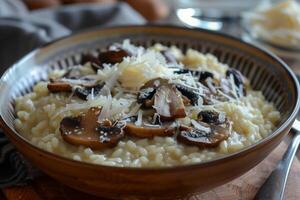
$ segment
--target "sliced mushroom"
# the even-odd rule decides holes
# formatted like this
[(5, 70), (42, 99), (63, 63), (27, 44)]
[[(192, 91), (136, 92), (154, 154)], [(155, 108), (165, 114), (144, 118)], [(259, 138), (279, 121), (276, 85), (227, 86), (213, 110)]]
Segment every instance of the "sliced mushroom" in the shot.
[(79, 79), (75, 79), (65, 78), (64, 77), (54, 80), (50, 80), (51, 82), (47, 84), (47, 87), (49, 91), (53, 93), (62, 92), (70, 92), (74, 91), (74, 95), (78, 96), (80, 99), (87, 100), (87, 96), (92, 93), (96, 96), (97, 95), (99, 94), (104, 85), (103, 83), (97, 83), (97, 81), (92, 79), (83, 79), (77, 78)]
[(179, 128), (180, 133), (176, 136), (179, 141), (189, 145), (195, 145), (201, 148), (205, 148), (215, 147), (219, 145), (219, 143), (228, 138), (230, 134), (231, 130), (231, 124), (224, 114), (215, 111), (211, 111), (207, 110), (208, 111), (201, 111), (198, 115), (197, 121), (191, 120), (191, 127), (181, 125)]
[(222, 127), (222, 126), (211, 125), (205, 127), (209, 130), (208, 131), (202, 130), (196, 129), (198, 128), (184, 126), (180, 126), (179, 130), (180, 132), (177, 137), (178, 141), (190, 145), (194, 145), (199, 147), (200, 148), (210, 148), (217, 147), (220, 143), (221, 142), (229, 137), (229, 129), (227, 128)]
[(81, 87), (77, 87), (74, 92), (75, 95), (79, 97), (79, 98), (83, 100), (87, 100), (88, 94), (89, 96), (92, 92), (94, 96), (97, 96), (101, 91), (104, 85), (103, 82), (102, 84), (98, 84), (93, 86)]
[(203, 83), (206, 79), (210, 77), (211, 78), (213, 79), (214, 77), (213, 73), (206, 71), (201, 71), (199, 75), (199, 82)]
[(152, 107), (152, 106), (154, 103), (154, 98), (153, 98), (156, 91), (156, 89), (151, 87), (148, 87), (144, 88), (140, 89), (140, 90), (137, 97), (137, 103), (144, 104), (142, 105), (146, 108)]
[(128, 51), (121, 49), (119, 49), (115, 51), (107, 51), (99, 53), (98, 57), (99, 61), (103, 64), (105, 63), (114, 64), (122, 62), (124, 57), (132, 56), (131, 55)]
[(225, 123), (226, 120), (225, 115), (222, 114), (215, 111), (210, 110), (206, 110), (204, 111), (200, 111), (198, 114), (198, 120), (203, 122), (205, 123), (212, 124), (216, 124), (216, 125)]
[(69, 83), (67, 80), (63, 81), (59, 80), (57, 81), (48, 83), (47, 87), (49, 91), (53, 93), (64, 92), (72, 92), (74, 87), (74, 95), (78, 97), (83, 100), (87, 100), (87, 96), (92, 93), (96, 96), (97, 95), (99, 94), (104, 85), (103, 83), (97, 84), (94, 83), (94, 82), (83, 84), (85, 83), (79, 84), (75, 84)]
[(172, 68), (174, 69), (174, 73), (177, 74), (185, 74), (190, 72), (191, 71), (193, 70), (179, 68)]
[(95, 150), (99, 150), (115, 146), (124, 135), (123, 129), (125, 124), (117, 121), (113, 123), (109, 120), (105, 120), (99, 123), (98, 118), (102, 109), (98, 107), (91, 107), (85, 114), (75, 117), (66, 117), (61, 121), (60, 126), (60, 131), (63, 139), (67, 142), (73, 145), (82, 145), (88, 147)]
[(177, 84), (176, 87), (181, 93), (181, 94), (189, 99), (191, 104), (193, 105), (197, 105), (199, 97), (200, 97), (194, 90), (190, 88), (183, 85)]
[(163, 50), (162, 52), (161, 50), (161, 53), (164, 57), (167, 63), (177, 63), (176, 57), (174, 55), (171, 51), (167, 50)]
[(206, 71), (200, 71), (196, 70), (184, 69), (177, 68), (174, 72), (176, 74), (187, 74), (189, 73), (193, 75), (194, 76), (199, 77), (199, 82), (203, 82), (204, 81), (208, 78), (210, 78), (208, 77), (214, 78), (214, 77), (213, 73)]
[(155, 136), (171, 136), (175, 134), (175, 128), (163, 127), (159, 127), (141, 126), (136, 126), (136, 125), (132, 123), (128, 123), (125, 128), (125, 132), (132, 136), (142, 138), (151, 138)]
[(92, 68), (96, 71), (99, 69), (102, 69), (103, 68), (101, 63), (99, 59), (95, 56), (91, 54), (87, 53), (89, 54), (83, 54), (81, 60), (80, 64), (81, 63), (83, 65), (89, 62), (90, 62)]
[(79, 71), (74, 69), (75, 68), (70, 68), (59, 78), (54, 79), (52, 78), (49, 79), (50, 81), (47, 86), (49, 91), (52, 92), (71, 92), (72, 90), (72, 85), (66, 80), (75, 80), (80, 77), (80, 73)]
[(144, 108), (152, 108), (152, 107), (154, 104), (154, 95), (159, 87), (162, 85), (164, 85), (169, 84), (167, 79), (157, 78), (150, 80), (147, 82), (141, 87), (139, 92), (137, 96), (137, 102), (142, 104)]
[(232, 68), (229, 68), (226, 72), (226, 77), (230, 78), (228, 77), (233, 76), (234, 81), (235, 85), (240, 86), (238, 85), (243, 85), (244, 81), (243, 80), (243, 76), (240, 71), (237, 70)]
[(61, 81), (56, 81), (58, 82), (51, 82), (47, 84), (47, 87), (49, 91), (53, 93), (62, 92), (72, 92), (72, 87), (69, 83)]
[(145, 138), (151, 138), (155, 136), (171, 136), (175, 134), (175, 127), (172, 127), (167, 124), (164, 124), (164, 125), (160, 122), (159, 115), (157, 119), (156, 117), (153, 121), (153, 123), (146, 123), (144, 122), (148, 120), (143, 120), (143, 124), (139, 126), (134, 123), (137, 119), (137, 117), (132, 117), (129, 119), (125, 120), (126, 122), (125, 132), (130, 135), (134, 137)]
[(149, 108), (153, 107), (160, 116), (162, 121), (166, 121), (173, 120), (176, 118), (182, 118), (186, 116), (185, 109), (182, 96), (180, 92), (177, 89), (175, 85), (169, 83), (168, 79), (157, 78), (149, 81), (145, 83), (143, 87), (141, 87), (140, 91), (137, 97), (138, 103), (142, 103), (144, 107)]
[(153, 106), (156, 111), (160, 116), (162, 121), (168, 121), (173, 120), (177, 118), (184, 118), (186, 115), (185, 111), (185, 107), (180, 93), (176, 88), (176, 86), (168, 84), (169, 85), (163, 85), (156, 90), (154, 101), (154, 106)]

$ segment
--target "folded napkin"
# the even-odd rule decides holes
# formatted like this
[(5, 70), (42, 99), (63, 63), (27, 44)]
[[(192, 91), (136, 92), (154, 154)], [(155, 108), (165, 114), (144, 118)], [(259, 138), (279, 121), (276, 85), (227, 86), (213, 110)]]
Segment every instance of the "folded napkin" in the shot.
[[(17, 0), (0, 0), (0, 74), (2, 74), (6, 69), (20, 58), (33, 49), (45, 43), (57, 38), (85, 29), (96, 27), (103, 27), (117, 25), (144, 24), (145, 20), (135, 11), (131, 7), (124, 3), (106, 4), (78, 4), (55, 8), (45, 9), (29, 12), (21, 1)], [(32, 178), (36, 173), (21, 155), (16, 151), (11, 143), (5, 138), (4, 134), (0, 132), (0, 188), (10, 185), (21, 184), (25, 181)]]

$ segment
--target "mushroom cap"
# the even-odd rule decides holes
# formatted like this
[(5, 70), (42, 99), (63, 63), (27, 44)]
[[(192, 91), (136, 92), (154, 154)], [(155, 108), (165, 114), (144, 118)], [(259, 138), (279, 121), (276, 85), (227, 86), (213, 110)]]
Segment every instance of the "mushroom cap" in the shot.
[(102, 109), (98, 107), (91, 107), (85, 114), (75, 117), (66, 117), (61, 121), (60, 126), (60, 131), (63, 139), (67, 142), (73, 145), (82, 145), (90, 148), (96, 150), (100, 150), (115, 146), (124, 135), (123, 129), (125, 124), (117, 122), (108, 125), (104, 123), (98, 123), (98, 117)]
[(92, 68), (96, 71), (99, 69), (102, 69), (103, 68), (101, 63), (97, 56), (95, 56), (89, 53), (85, 54), (83, 54), (81, 58), (81, 65), (83, 65), (89, 62), (90, 62)]
[(60, 81), (56, 82), (52, 82), (47, 84), (47, 87), (49, 91), (53, 93), (62, 92), (72, 92), (72, 86), (68, 83)]
[(169, 80), (161, 78), (157, 78), (150, 80), (144, 84), (141, 88), (139, 93), (137, 97), (139, 103), (143, 103), (143, 106), (147, 108), (153, 107), (160, 116), (162, 121), (168, 121), (173, 120), (177, 118), (182, 118), (186, 116), (185, 109), (182, 96), (180, 92), (179, 92), (174, 84), (169, 84)]
[(110, 51), (100, 52), (98, 56), (99, 61), (103, 64), (105, 63), (114, 64), (122, 62), (124, 57), (127, 57), (132, 55), (127, 51), (123, 49), (119, 49), (115, 51)]
[(177, 136), (178, 141), (190, 145), (194, 145), (199, 147), (200, 148), (210, 148), (217, 147), (222, 141), (227, 139), (229, 136), (229, 130), (220, 126), (212, 125), (210, 127), (211, 130), (208, 132), (191, 127), (189, 127), (181, 125), (179, 129), (181, 131), (180, 132)]
[(225, 123), (226, 118), (219, 113), (215, 111), (209, 110), (203, 110), (198, 113), (198, 120), (202, 121), (202, 122), (210, 124), (214, 124), (216, 125)]
[(215, 111), (211, 110), (207, 110), (199, 112), (197, 121), (192, 119), (191, 121), (192, 126), (187, 126), (181, 125), (179, 128), (179, 133), (177, 136), (178, 141), (190, 145), (195, 145), (201, 148), (210, 148), (218, 146), (221, 142), (229, 137), (231, 130), (231, 124), (225, 116)]
[(167, 85), (163, 85), (157, 89), (157, 92), (155, 93), (154, 102), (154, 106), (153, 106), (156, 111), (160, 116), (162, 121), (168, 121), (173, 120), (177, 118), (182, 118), (186, 117), (185, 108), (180, 92), (176, 89), (175, 85), (171, 85), (169, 84)]
[(125, 132), (130, 135), (133, 136), (141, 138), (151, 138), (155, 136), (171, 136), (175, 134), (175, 128), (167, 127), (158, 127), (140, 126), (136, 126), (135, 124), (131, 123), (127, 123), (125, 128)]

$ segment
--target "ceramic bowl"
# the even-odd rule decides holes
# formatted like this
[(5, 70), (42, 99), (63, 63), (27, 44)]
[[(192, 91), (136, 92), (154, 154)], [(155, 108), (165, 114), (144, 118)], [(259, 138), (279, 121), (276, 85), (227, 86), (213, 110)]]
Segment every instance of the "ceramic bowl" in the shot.
[[(32, 52), (23, 58), (5, 72), (1, 79), (0, 86), (1, 123), (6, 135), (22, 154), (45, 173), (69, 186), (85, 192), (103, 197), (118, 198), (172, 198), (206, 191), (223, 184), (241, 175), (251, 169), (261, 161), (279, 144), (290, 129), (299, 108), (299, 87), (294, 75), (287, 65), (275, 56), (254, 46), (229, 36), (209, 31), (166, 26), (126, 26), (93, 30), (69, 36), (48, 44)], [(101, 166), (72, 160), (47, 152), (32, 145), (14, 128), (14, 99), (19, 96), (31, 91), (33, 84), (42, 79), (46, 79), (48, 70), (65, 68), (71, 65), (78, 63), (83, 53), (89, 51), (99, 51), (112, 43), (121, 41), (126, 38), (130, 39), (134, 44), (149, 46), (157, 42), (167, 45), (175, 45), (184, 51), (191, 47), (204, 53), (212, 53), (222, 62), (241, 71), (250, 81), (253, 88), (262, 91), (268, 101), (272, 102), (281, 113), (282, 117), (276, 129), (265, 139), (238, 152), (207, 162), (184, 166), (161, 168), (136, 168)]]

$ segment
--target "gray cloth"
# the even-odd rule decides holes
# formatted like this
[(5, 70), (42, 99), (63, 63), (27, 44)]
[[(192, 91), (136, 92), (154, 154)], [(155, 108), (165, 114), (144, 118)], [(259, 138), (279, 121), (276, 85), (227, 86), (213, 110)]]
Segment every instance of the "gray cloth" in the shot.
[[(13, 64), (18, 59), (33, 49), (45, 43), (57, 38), (85, 29), (93, 27), (133, 24), (141, 24), (146, 23), (144, 19), (128, 5), (124, 3), (108, 4), (110, 5), (89, 4), (73, 5), (56, 8), (39, 10), (32, 12), (28, 11), (21, 1), (15, 0), (0, 0), (0, 74), (2, 74), (6, 68)], [(24, 184), (29, 180), (36, 176), (36, 170), (18, 153), (0, 130), (0, 188), (12, 185)]]
[(0, 0), (0, 75), (9, 66), (13, 64), (18, 59), (31, 50), (44, 43), (69, 34), (75, 31), (75, 32), (93, 27), (101, 27), (117, 25), (136, 24), (144, 24), (145, 20), (136, 12), (131, 7), (124, 3), (108, 4), (77, 4), (55, 8), (37, 10), (30, 13), (23, 4), (17, 0)]

